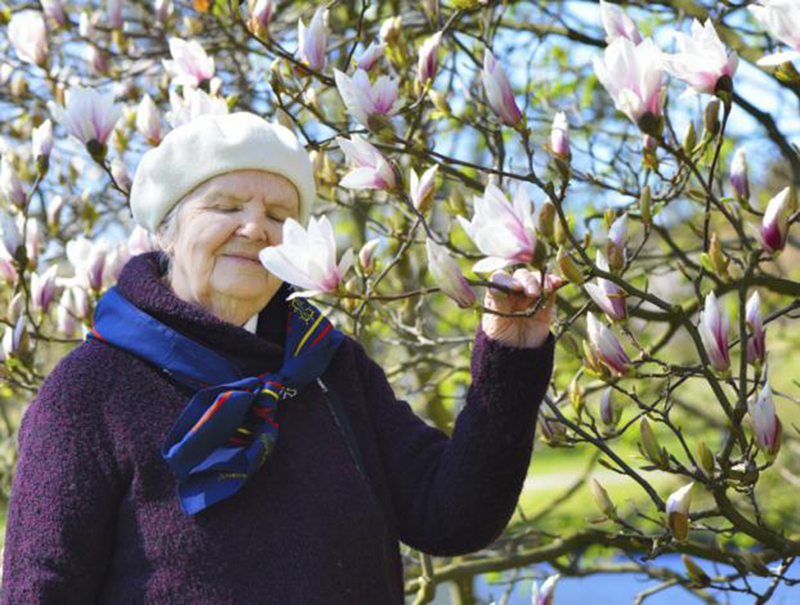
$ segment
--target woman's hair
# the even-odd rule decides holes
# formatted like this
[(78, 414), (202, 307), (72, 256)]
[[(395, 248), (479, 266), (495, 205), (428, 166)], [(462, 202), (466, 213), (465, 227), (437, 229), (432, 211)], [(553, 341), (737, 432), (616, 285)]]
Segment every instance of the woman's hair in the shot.
[(171, 255), (165, 250), (174, 240), (177, 233), (178, 223), (178, 214), (180, 209), (186, 200), (186, 195), (168, 212), (156, 230), (155, 244), (158, 249), (160, 249), (167, 261), (167, 270), (164, 277), (167, 283), (171, 283), (173, 265)]

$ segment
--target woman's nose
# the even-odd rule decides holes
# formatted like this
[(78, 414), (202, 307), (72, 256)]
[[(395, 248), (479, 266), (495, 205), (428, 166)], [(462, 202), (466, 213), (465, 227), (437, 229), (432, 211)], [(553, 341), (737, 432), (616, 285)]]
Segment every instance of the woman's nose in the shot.
[(237, 231), (239, 235), (255, 241), (262, 241), (266, 242), (268, 239), (268, 219), (261, 213), (250, 213), (243, 217), (242, 223)]

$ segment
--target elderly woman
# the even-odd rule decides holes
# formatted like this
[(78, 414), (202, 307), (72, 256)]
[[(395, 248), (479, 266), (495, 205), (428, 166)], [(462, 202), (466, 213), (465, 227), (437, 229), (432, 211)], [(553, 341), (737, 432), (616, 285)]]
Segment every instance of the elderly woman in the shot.
[(552, 372), (554, 338), (549, 334), (555, 283), (540, 284), (526, 271), (496, 277), (513, 291), (506, 296), (487, 294), (486, 304), (502, 311), (526, 308), (544, 294), (548, 304), (533, 317), (515, 318), (485, 314), (472, 353), (472, 384), (451, 438), (420, 420), (406, 403), (396, 399), (383, 372), (358, 343), (344, 336), (304, 299), (286, 300), (292, 289), (258, 263), (258, 251), (281, 242), (283, 223), (291, 217), (304, 221), (315, 196), (310, 160), (291, 132), (249, 113), (202, 117), (171, 132), (158, 147), (145, 154), (134, 179), (130, 202), (137, 222), (153, 232), (162, 251), (135, 256), (126, 265), (116, 286), (100, 300), (91, 336), (57, 365), (24, 417), (19, 436), (20, 458), (13, 484), (5, 551), (2, 603), (22, 603), (363, 604), (403, 603), (403, 573), (398, 540), (432, 555), (460, 555), (485, 547), (502, 532), (514, 510), (530, 460), (536, 416)]

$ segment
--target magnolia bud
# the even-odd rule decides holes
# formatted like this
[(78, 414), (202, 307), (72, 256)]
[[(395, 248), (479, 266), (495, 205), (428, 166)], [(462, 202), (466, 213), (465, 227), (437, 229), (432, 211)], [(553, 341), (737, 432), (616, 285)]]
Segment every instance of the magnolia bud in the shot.
[(557, 264), (563, 276), (569, 281), (577, 285), (581, 285), (585, 282), (584, 277), (579, 267), (568, 254), (563, 246), (559, 248), (557, 255)]
[(668, 459), (666, 450), (661, 448), (647, 418), (643, 416), (640, 426), (640, 448), (644, 456), (657, 466), (661, 467), (665, 466)]
[(538, 230), (540, 235), (547, 241), (551, 243), (553, 242), (554, 234), (554, 224), (556, 212), (555, 206), (550, 201), (546, 201), (541, 207), (538, 216)]
[(679, 541), (683, 542), (688, 538), (689, 530), (689, 517), (692, 493), (694, 483), (690, 483), (672, 494), (671, 494), (666, 503), (666, 511), (668, 519), (668, 526), (674, 538)]
[(9, 305), (7, 315), (7, 319), (10, 324), (15, 324), (24, 312), (24, 304), (25, 300), (23, 292), (18, 292), (12, 299)]
[(444, 95), (432, 89), (427, 92), (435, 108), (443, 114), (446, 115), (450, 115), (451, 111), (449, 106), (446, 100)]
[(698, 446), (698, 455), (701, 467), (708, 477), (712, 477), (714, 470), (715, 462), (712, 454), (706, 445), (705, 442), (701, 441)]
[(548, 256), (548, 251), (547, 244), (542, 240), (537, 238), (536, 240), (531, 263), (536, 269), (544, 269)]
[(564, 245), (568, 240), (567, 231), (569, 228), (569, 226), (564, 226), (561, 220), (556, 220), (554, 228), (554, 236), (556, 244), (560, 246)]
[(612, 518), (616, 517), (616, 507), (606, 491), (603, 487), (596, 479), (592, 478), (590, 482), (590, 489), (593, 500), (602, 513), (608, 517)]
[(715, 98), (708, 103), (704, 111), (703, 121), (704, 131), (704, 136), (710, 138), (716, 135), (720, 128), (719, 111), (721, 103), (720, 100)]
[(585, 404), (585, 391), (579, 381), (579, 375), (576, 375), (570, 382), (568, 390), (571, 402), (577, 414), (579, 415)]
[(730, 261), (730, 258), (725, 256), (716, 233), (712, 233), (709, 251), (711, 263), (716, 273), (723, 277), (728, 277), (728, 265)]
[(374, 267), (373, 254), (379, 243), (379, 238), (374, 238), (365, 243), (360, 250), (358, 254), (359, 263), (365, 275), (369, 275), (372, 271)]
[(652, 218), (651, 209), (651, 191), (649, 185), (645, 185), (642, 189), (639, 201), (641, 218), (644, 224), (649, 226)]
[(604, 366), (601, 365), (594, 349), (588, 341), (584, 340), (583, 339), (584, 361), (587, 368), (596, 374), (602, 374)]
[(621, 417), (622, 410), (620, 406), (615, 404), (614, 400), (612, 387), (608, 387), (603, 390), (601, 395), (600, 414), (601, 420), (607, 427), (612, 428), (616, 427)]
[(681, 558), (685, 566), (688, 577), (702, 587), (708, 586), (711, 582), (709, 577), (698, 564), (693, 561), (689, 556), (682, 554)]
[(554, 446), (564, 441), (566, 434), (566, 428), (560, 421), (553, 419), (549, 419), (542, 414), (540, 417), (540, 424), (542, 437), (547, 444)]
[(695, 126), (693, 121), (690, 121), (685, 134), (684, 137), (682, 146), (684, 151), (687, 155), (691, 155), (697, 143), (697, 138)]

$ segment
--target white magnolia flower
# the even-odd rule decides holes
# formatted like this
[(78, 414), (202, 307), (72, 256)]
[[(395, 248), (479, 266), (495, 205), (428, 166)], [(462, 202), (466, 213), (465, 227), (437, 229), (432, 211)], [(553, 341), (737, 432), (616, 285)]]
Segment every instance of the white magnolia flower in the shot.
[(704, 310), (701, 314), (701, 319), (698, 327), (704, 347), (713, 367), (719, 371), (725, 371), (730, 367), (729, 346), (728, 337), (729, 319), (727, 311), (723, 312), (720, 308), (716, 297), (713, 291), (706, 296)]
[(594, 67), (598, 78), (614, 101), (617, 108), (624, 113), (636, 124), (641, 126), (641, 120), (647, 115), (657, 118), (662, 115), (663, 100), (662, 89), (664, 82), (664, 60), (661, 52), (651, 39), (646, 39), (637, 45), (626, 38), (616, 38), (605, 50), (602, 60), (598, 57), (594, 57)]
[(756, 63), (762, 66), (773, 66), (800, 58), (800, 4), (795, 0), (761, 0), (759, 4), (751, 4), (748, 8), (760, 23), (771, 35), (791, 48), (792, 50), (779, 52), (765, 56)]
[(390, 190), (396, 186), (396, 180), (394, 169), (380, 152), (373, 146), (361, 137), (353, 134), (351, 141), (337, 136), (337, 142), (348, 159), (355, 165), (355, 169), (346, 175), (340, 182), (341, 186), (352, 189), (367, 189)]
[(313, 70), (318, 71), (324, 68), (326, 60), (328, 33), (328, 11), (321, 6), (316, 10), (308, 27), (307, 28), (301, 18), (298, 22), (298, 58), (305, 63)]
[(8, 25), (8, 37), (18, 56), (21, 61), (43, 66), (47, 58), (48, 50), (47, 35), (45, 22), (41, 12), (35, 11), (22, 11), (14, 14)]
[(68, 131), (72, 135), (86, 145), (92, 142), (105, 144), (122, 114), (122, 107), (115, 102), (113, 93), (101, 94), (94, 89), (77, 86), (69, 89), (66, 94), (66, 110), (57, 105), (52, 106), (56, 118)]
[(213, 58), (208, 55), (198, 41), (194, 40), (188, 42), (182, 39), (173, 37), (169, 39), (169, 47), (172, 60), (163, 60), (164, 69), (174, 78), (175, 83), (191, 88), (196, 88), (214, 76), (215, 70), (215, 63)]
[(474, 265), (473, 272), (491, 272), (518, 263), (530, 263), (533, 259), (536, 242), (536, 238), (532, 205), (523, 187), (518, 187), (512, 204), (496, 185), (489, 183), (486, 188), (483, 197), (476, 196), (474, 203), (475, 213), (471, 222), (459, 216), (459, 222), (478, 248), (487, 257)]
[(264, 267), (282, 280), (303, 289), (290, 295), (289, 299), (314, 296), (322, 293), (335, 291), (353, 262), (354, 256), (352, 249), (348, 249), (337, 264), (336, 259), (336, 244), (332, 227), (325, 216), (318, 220), (312, 217), (309, 221), (307, 230), (292, 218), (287, 219), (283, 228), (283, 240), (280, 245), (267, 247), (258, 254)]
[(366, 71), (358, 68), (352, 78), (338, 70), (334, 70), (334, 75), (337, 87), (349, 114), (365, 127), (370, 127), (370, 117), (375, 116), (391, 116), (399, 109), (400, 103), (398, 96), (398, 82), (382, 75), (372, 84)]
[(171, 111), (167, 112), (166, 117), (167, 122), (174, 128), (187, 124), (199, 116), (209, 114), (220, 115), (229, 113), (227, 104), (223, 98), (212, 96), (199, 89), (185, 88), (182, 96), (173, 90), (170, 91), (170, 101)]
[(619, 6), (600, 0), (601, 18), (606, 35), (606, 41), (610, 43), (617, 38), (621, 37), (626, 38), (635, 44), (641, 43), (641, 36), (635, 23)]
[(675, 33), (680, 52), (667, 58), (666, 66), (669, 72), (690, 86), (684, 94), (692, 95), (701, 93), (716, 94), (721, 88), (726, 89), (732, 86), (732, 79), (738, 67), (738, 55), (734, 52), (729, 55), (725, 46), (720, 39), (710, 19), (703, 26), (697, 19), (692, 22), (690, 37), (680, 32)]
[(434, 281), (441, 290), (463, 308), (471, 307), (475, 300), (475, 294), (455, 261), (450, 255), (445, 247), (438, 244), (429, 238), (426, 243), (428, 266)]

